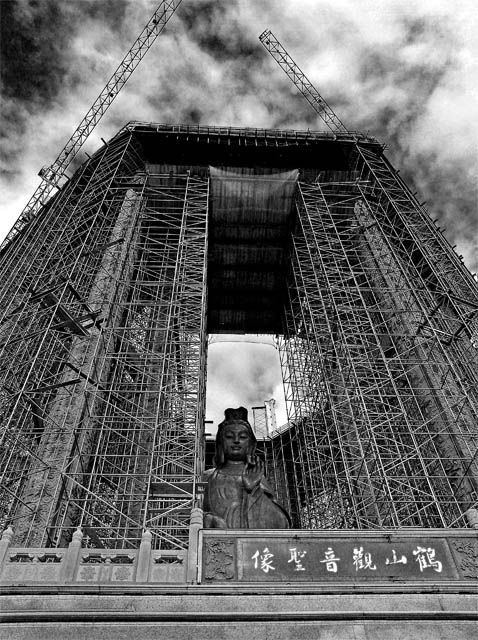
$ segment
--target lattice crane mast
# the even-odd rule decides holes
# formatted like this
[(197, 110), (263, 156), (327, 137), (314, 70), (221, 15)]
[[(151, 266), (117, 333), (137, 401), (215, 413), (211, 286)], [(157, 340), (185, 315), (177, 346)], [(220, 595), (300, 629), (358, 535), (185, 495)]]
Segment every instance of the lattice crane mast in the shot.
[(350, 133), (345, 126), (326, 101), (320, 94), (270, 30), (267, 29), (258, 37), (262, 44), (288, 76), (330, 130), (335, 133)]
[(34, 217), (45, 203), (51, 193), (58, 185), (66, 170), (88, 137), (146, 54), (153, 43), (162, 31), (180, 4), (182, 0), (164, 0), (159, 5), (103, 89), (51, 166), (45, 168), (40, 171), (41, 182), (0, 247), (0, 250)]

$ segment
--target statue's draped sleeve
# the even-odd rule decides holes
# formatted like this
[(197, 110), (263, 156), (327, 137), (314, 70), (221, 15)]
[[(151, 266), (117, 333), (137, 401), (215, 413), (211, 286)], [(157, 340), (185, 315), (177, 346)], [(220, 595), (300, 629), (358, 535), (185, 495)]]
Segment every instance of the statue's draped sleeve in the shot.
[(277, 501), (273, 491), (266, 478), (264, 476), (260, 482), (249, 495), (245, 491), (247, 504), (246, 510), (247, 516), (247, 528), (258, 529), (283, 529), (290, 528), (291, 524), (290, 518), (288, 514)]

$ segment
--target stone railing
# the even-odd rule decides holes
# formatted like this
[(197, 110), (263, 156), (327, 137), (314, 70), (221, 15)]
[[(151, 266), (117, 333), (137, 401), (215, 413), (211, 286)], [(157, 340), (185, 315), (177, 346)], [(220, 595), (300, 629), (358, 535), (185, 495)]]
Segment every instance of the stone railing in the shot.
[(150, 531), (144, 531), (139, 549), (133, 550), (82, 548), (83, 533), (79, 528), (73, 535), (72, 540), (67, 548), (19, 548), (10, 546), (14, 533), (10, 527), (5, 530), (0, 541), (0, 585), (69, 584), (126, 584), (130, 583), (183, 584), (196, 581), (197, 571), (198, 533), (202, 526), (202, 511), (194, 508), (191, 518), (189, 550), (160, 551), (152, 549), (152, 535)]
[(144, 531), (139, 549), (103, 549), (82, 547), (83, 532), (78, 528), (68, 548), (20, 548), (11, 546), (14, 532), (11, 528), (5, 530), (0, 541), (0, 584), (4, 587), (90, 585), (117, 587), (123, 585), (180, 585), (243, 584), (306, 583), (331, 587), (335, 584), (355, 586), (380, 584), (436, 587), (441, 584), (467, 590), (471, 584), (476, 588), (478, 576), (478, 520), (470, 521), (471, 529), (411, 529), (380, 531), (335, 530), (309, 531), (293, 530), (271, 531), (204, 529), (201, 509), (192, 509), (188, 549), (169, 551), (152, 549), (152, 532)]

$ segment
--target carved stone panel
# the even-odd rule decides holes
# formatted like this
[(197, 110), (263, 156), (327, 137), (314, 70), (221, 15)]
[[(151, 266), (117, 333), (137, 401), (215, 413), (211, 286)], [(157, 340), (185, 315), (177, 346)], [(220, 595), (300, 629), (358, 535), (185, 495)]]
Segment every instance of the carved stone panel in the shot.
[(11, 581), (12, 583), (27, 582), (55, 582), (59, 580), (62, 555), (52, 552), (33, 550), (24, 550), (15, 552), (7, 556), (7, 560), (4, 564), (1, 576), (2, 581)]
[(234, 548), (236, 543), (231, 539), (206, 539), (204, 549), (203, 568), (205, 581), (232, 580), (236, 579), (235, 562)]
[(92, 552), (82, 557), (77, 576), (77, 580), (81, 582), (129, 582), (133, 581), (134, 565), (135, 554), (109, 554), (98, 552)]
[(151, 572), (151, 576), (150, 581), (157, 583), (181, 583), (185, 582), (185, 572), (186, 568), (183, 556), (178, 555), (174, 556), (164, 555), (155, 555)]
[(461, 539), (451, 539), (450, 542), (455, 558), (458, 569), (463, 578), (471, 578), (478, 579), (478, 539), (475, 540), (465, 538)]

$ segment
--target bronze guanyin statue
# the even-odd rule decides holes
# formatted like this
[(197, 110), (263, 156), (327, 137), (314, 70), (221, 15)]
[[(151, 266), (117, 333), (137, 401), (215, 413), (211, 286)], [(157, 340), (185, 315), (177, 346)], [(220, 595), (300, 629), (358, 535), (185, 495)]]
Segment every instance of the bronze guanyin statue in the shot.
[(290, 518), (286, 511), (277, 503), (273, 492), (264, 475), (264, 464), (256, 454), (257, 441), (247, 418), (247, 409), (240, 407), (236, 409), (226, 409), (224, 421), (219, 425), (216, 439), (215, 468), (205, 472), (204, 480), (207, 484), (205, 489), (204, 504), (205, 517), (203, 525), (207, 528), (256, 529), (285, 529), (290, 527)]

